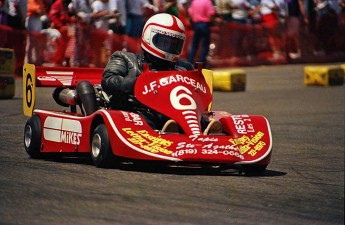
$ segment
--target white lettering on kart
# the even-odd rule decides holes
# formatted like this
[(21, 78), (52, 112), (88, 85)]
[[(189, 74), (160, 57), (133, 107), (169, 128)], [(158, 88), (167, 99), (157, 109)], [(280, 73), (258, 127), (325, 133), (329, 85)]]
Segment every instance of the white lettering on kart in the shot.
[[(214, 143), (210, 143), (202, 146), (201, 154), (208, 155), (216, 155), (221, 154), (227, 156), (234, 156), (241, 159), (243, 161), (244, 157), (238, 150), (236, 146), (237, 145), (218, 145)], [(178, 143), (176, 149), (178, 150), (171, 155), (175, 157), (180, 156), (187, 154), (191, 155), (192, 154), (197, 154), (198, 150), (197, 152), (196, 146), (197, 148), (203, 144), (197, 144), (182, 142)]]
[(202, 137), (198, 135), (190, 135), (189, 138), (191, 138), (192, 141), (208, 142), (218, 142), (218, 138), (216, 137)]
[(45, 140), (61, 143), (71, 144), (75, 145), (79, 145), (80, 143), (80, 139), (82, 136), (82, 129), (81, 124), (79, 121), (75, 120), (52, 117), (48, 116), (50, 117), (47, 117), (44, 123), (44, 127), (43, 132)]
[(129, 122), (133, 122), (135, 124), (133, 125), (143, 126), (143, 121), (142, 121), (140, 116), (137, 114), (132, 112), (128, 113), (130, 112), (121, 111), (124, 117), (125, 121)]
[(235, 125), (235, 127), (238, 133), (243, 134), (251, 133), (255, 132), (253, 124), (252, 125), (251, 120), (248, 115), (232, 115), (231, 117)]
[(145, 95), (153, 91), (156, 91), (157, 88), (163, 87), (173, 83), (183, 83), (188, 85), (192, 87), (193, 89), (200, 90), (204, 93), (208, 92), (207, 91), (206, 87), (202, 84), (196, 81), (196, 80), (186, 76), (178, 75), (179, 74), (176, 75), (162, 78), (159, 80), (159, 84), (157, 84), (157, 81), (153, 81), (147, 85), (144, 85), (144, 89), (142, 93), (144, 95)]
[(243, 160), (244, 158), (244, 156), (239, 152), (237, 147), (235, 146), (237, 145), (218, 145), (213, 143), (209, 143), (211, 144), (204, 145), (201, 153), (203, 154), (212, 155), (216, 155), (220, 154), (234, 156)]

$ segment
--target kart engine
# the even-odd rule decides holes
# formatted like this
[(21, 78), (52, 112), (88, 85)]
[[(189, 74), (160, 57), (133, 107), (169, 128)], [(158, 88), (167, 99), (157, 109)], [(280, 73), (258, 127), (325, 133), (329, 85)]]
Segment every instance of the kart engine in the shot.
[(65, 107), (73, 106), (77, 105), (79, 100), (78, 97), (77, 92), (75, 89), (61, 88), (56, 88), (53, 93), (53, 97), (57, 104), (58, 104)]

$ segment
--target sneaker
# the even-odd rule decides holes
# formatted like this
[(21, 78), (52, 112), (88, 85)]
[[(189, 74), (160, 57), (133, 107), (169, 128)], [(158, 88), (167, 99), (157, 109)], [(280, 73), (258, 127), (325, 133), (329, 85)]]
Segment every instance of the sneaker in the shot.
[(161, 133), (179, 133), (179, 128), (177, 123), (175, 122), (177, 121), (172, 120), (168, 120), (164, 125), (161, 131)]
[(288, 54), (291, 59), (297, 59), (301, 58), (301, 53), (297, 52), (298, 53), (294, 53), (292, 52)]
[(220, 121), (218, 120), (213, 120), (215, 119), (211, 120), (207, 127), (204, 131), (203, 133), (204, 135), (215, 134), (221, 134), (223, 131), (222, 125)]

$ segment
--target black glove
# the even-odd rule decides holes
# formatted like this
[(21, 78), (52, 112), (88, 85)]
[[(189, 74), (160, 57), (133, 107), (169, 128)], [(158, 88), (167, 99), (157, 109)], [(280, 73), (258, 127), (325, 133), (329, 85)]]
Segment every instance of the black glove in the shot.
[(122, 81), (121, 87), (121, 91), (125, 93), (133, 93), (134, 89), (134, 87), (137, 77), (133, 76), (126, 76)]

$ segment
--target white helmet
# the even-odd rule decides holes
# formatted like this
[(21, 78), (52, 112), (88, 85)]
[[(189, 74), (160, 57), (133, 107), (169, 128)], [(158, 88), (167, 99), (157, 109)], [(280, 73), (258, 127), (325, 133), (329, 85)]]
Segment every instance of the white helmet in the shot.
[(167, 61), (176, 62), (181, 54), (183, 49), (186, 37), (185, 33), (185, 29), (183, 23), (176, 17), (172, 15), (165, 13), (161, 13), (153, 16), (145, 23), (142, 35), (141, 47), (147, 52), (154, 56)]

